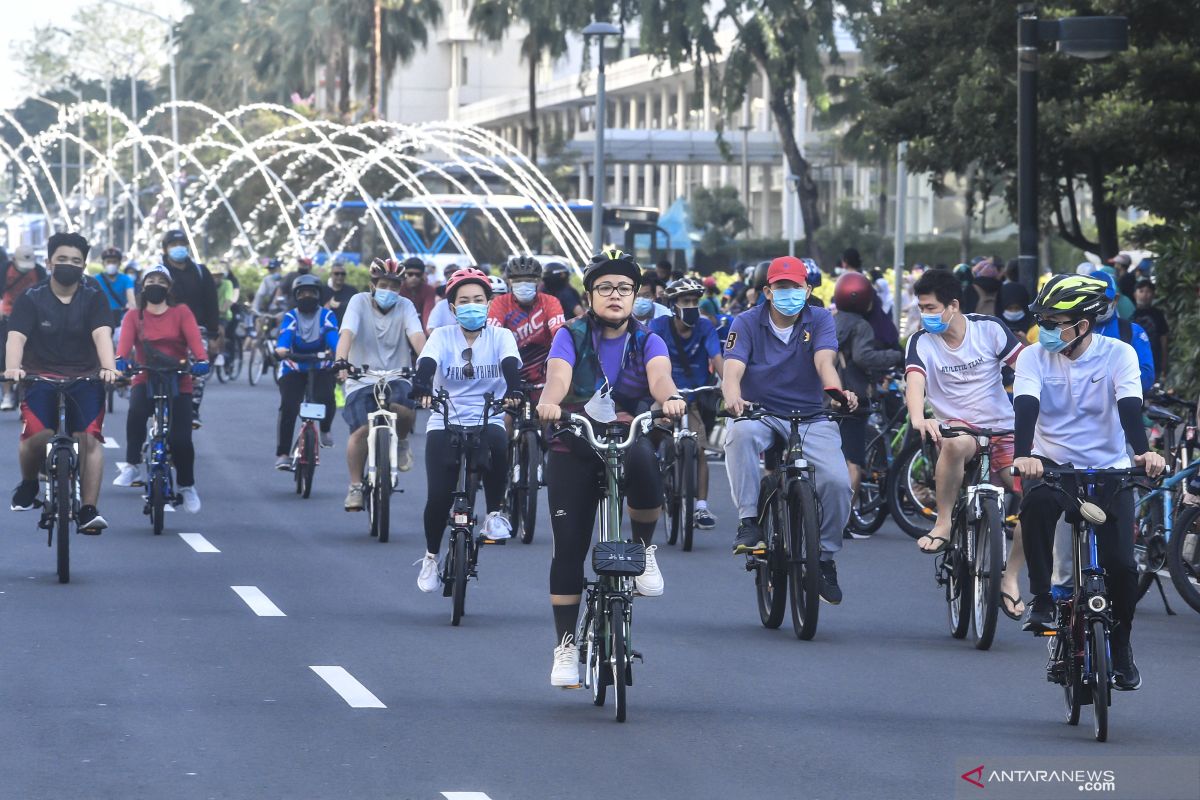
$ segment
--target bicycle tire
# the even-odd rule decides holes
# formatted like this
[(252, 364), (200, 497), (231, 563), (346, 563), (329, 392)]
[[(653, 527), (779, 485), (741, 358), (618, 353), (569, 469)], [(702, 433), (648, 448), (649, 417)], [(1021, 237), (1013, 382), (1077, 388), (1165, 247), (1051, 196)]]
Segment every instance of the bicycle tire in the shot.
[(503, 503), (503, 509), (507, 514), (514, 533), (519, 538), (523, 538), (523, 531), (521, 514), (524, 504), (519, 492), (523, 487), (522, 457), (519, 439), (514, 440), (510, 439), (506, 449), (508, 470)]
[(388, 430), (381, 425), (372, 433), (376, 436), (375, 459), (375, 479), (371, 487), (373, 516), (372, 522), (374, 531), (381, 543), (389, 542), (390, 535), (390, 509), (391, 487), (390, 440)]
[(660, 464), (662, 469), (664, 506), (664, 519), (667, 529), (667, 544), (673, 546), (677, 544), (680, 530), (679, 521), (679, 502), (677, 481), (675, 445), (673, 439), (665, 437), (660, 446)]
[(849, 523), (851, 530), (863, 534), (872, 534), (880, 528), (886, 520), (889, 512), (886, 494), (889, 483), (889, 472), (883, 436), (875, 436), (867, 447), (864, 466), (860, 470), (862, 475), (858, 491), (853, 498)]
[(539, 486), (539, 469), (542, 457), (538, 434), (533, 431), (527, 431), (522, 438), (524, 458), (522, 473), (522, 479), (525, 485), (522, 498), (523, 504), (520, 514), (522, 525), (521, 541), (525, 544), (530, 544), (534, 539), (537, 519)]
[(686, 552), (691, 552), (694, 542), (694, 522), (698, 469), (696, 443), (695, 439), (685, 438), (680, 443), (680, 453), (677, 466), (679, 478), (678, 486), (680, 499), (679, 507), (681, 534), (681, 549)]
[(451, 622), (452, 626), (458, 626), (465, 613), (465, 601), (468, 557), (467, 552), (467, 537), (471, 534), (466, 531), (452, 532), (451, 553), (453, 559), (450, 572), (452, 582), (452, 605)]
[(611, 669), (614, 692), (614, 708), (616, 721), (623, 723), (627, 718), (627, 673), (629, 666), (628, 630), (624, 616), (625, 603), (623, 599), (615, 598), (610, 602), (608, 614), (612, 646)]
[(604, 636), (597, 631), (596, 618), (589, 603), (585, 618), (583, 630), (587, 651), (585, 655), (585, 679), (590, 685), (592, 692), (592, 703), (600, 708), (606, 703), (607, 689), (606, 676), (601, 666), (604, 661)]
[(150, 518), (154, 535), (161, 535), (165, 524), (165, 516), (166, 494), (165, 480), (160, 467), (152, 465), (151, 470), (149, 492)]
[(303, 443), (301, 463), (297, 465), (298, 472), (302, 474), (303, 484), (301, 494), (302, 498), (306, 499), (310, 497), (314, 482), (316, 462), (319, 444), (315, 426), (309, 425), (302, 431)]
[[(1200, 506), (1186, 506), (1176, 519), (1168, 548), (1167, 563), (1172, 580), (1177, 591), (1184, 601), (1196, 612), (1200, 614)], [(1190, 559), (1184, 557), (1188, 549), (1192, 550)]]
[(1089, 622), (1089, 645), (1092, 668), (1092, 683), (1093, 733), (1096, 741), (1103, 742), (1108, 739), (1108, 711), (1111, 700), (1111, 673), (1108, 655), (1108, 640), (1103, 621), (1098, 619)]
[(973, 566), (972, 607), (972, 630), (974, 634), (976, 650), (988, 650), (994, 639), (999, 609), (1004, 558), (1004, 538), (1003, 521), (998, 507), (994, 502), (986, 501), (982, 504), (983, 517), (974, 525), (976, 562)]
[(821, 554), (819, 524), (816, 507), (816, 498), (812, 485), (803, 480), (794, 480), (789, 484), (787, 502), (787, 539), (790, 543), (789, 562), (789, 592), (793, 628), (797, 638), (807, 642), (815, 636), (819, 617), (821, 576), (819, 563)]
[(1167, 557), (1166, 553), (1167, 543), (1163, 537), (1162, 513), (1163, 509), (1161, 501), (1153, 501), (1135, 519), (1135, 540), (1134, 555), (1138, 570), (1136, 600), (1140, 602), (1154, 582), (1158, 570), (1166, 566)]
[(915, 491), (932, 496), (935, 490), (932, 466), (923, 462), (923, 451), (919, 439), (905, 446), (897, 457), (889, 474), (889, 482), (887, 494), (889, 512), (899, 527), (913, 539), (917, 539), (930, 531), (936, 518), (936, 506), (925, 504), (915, 496)]
[(272, 358), (270, 367), (274, 383), (277, 385), (281, 376), (281, 363), (278, 358)]
[(263, 354), (261, 348), (256, 341), (250, 349), (247, 373), (248, 380), (251, 386), (257, 385), (265, 370), (263, 360)]
[(951, 534), (951, 543), (946, 550), (946, 583), (947, 619), (951, 636), (956, 639), (964, 639), (970, 629), (973, 606), (972, 592), (973, 580), (971, 565), (967, 562), (962, 529), (963, 522), (957, 520)]
[(226, 367), (230, 382), (233, 382), (240, 378), (243, 367), (244, 355), (244, 341), (235, 342), (235, 344), (231, 350), (231, 355), (227, 355), (227, 363)]
[(1086, 688), (1083, 684), (1082, 679), (1081, 661), (1074, 654), (1073, 641), (1069, 638), (1063, 641), (1061, 631), (1057, 645), (1063, 655), (1066, 673), (1064, 684), (1064, 696), (1066, 708), (1065, 722), (1069, 725), (1074, 726), (1078, 725), (1082, 707), (1085, 703)]
[(781, 625), (787, 609), (788, 588), (787, 551), (784, 542), (786, 535), (781, 506), (775, 487), (776, 480), (769, 477), (763, 479), (760, 485), (760, 509), (759, 518), (763, 524), (763, 537), (768, 551), (758, 558), (754, 571), (761, 625), (769, 629), (776, 629)]
[(60, 452), (54, 464), (55, 484), (54, 488), (56, 551), (58, 581), (64, 584), (70, 582), (70, 540), (73, 498), (72, 486), (73, 484), (70, 459), (65, 450)]
[(227, 382), (229, 379), (227, 374), (225, 365), (221, 365), (213, 370), (219, 383), (223, 384)]

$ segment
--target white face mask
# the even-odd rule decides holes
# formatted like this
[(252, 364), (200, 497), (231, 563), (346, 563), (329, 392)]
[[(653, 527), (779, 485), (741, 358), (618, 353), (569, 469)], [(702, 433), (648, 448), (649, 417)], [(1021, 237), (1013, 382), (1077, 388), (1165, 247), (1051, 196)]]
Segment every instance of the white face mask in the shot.
[(1006, 310), (1001, 313), (1005, 319), (1011, 322), (1018, 322), (1025, 316), (1026, 312), (1021, 310), (1012, 311)]
[(117, 276), (119, 269), (119, 263), (106, 263), (104, 266), (105, 273), (110, 276)]

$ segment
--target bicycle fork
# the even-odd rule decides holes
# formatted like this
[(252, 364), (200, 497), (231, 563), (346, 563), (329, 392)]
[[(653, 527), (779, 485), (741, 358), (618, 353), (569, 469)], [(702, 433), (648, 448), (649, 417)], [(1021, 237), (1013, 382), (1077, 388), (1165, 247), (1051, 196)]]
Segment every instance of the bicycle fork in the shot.
[[(376, 485), (377, 478), (376, 457), (376, 431), (380, 428), (387, 428), (389, 432), (389, 464), (390, 468), (389, 483), (390, 488), (395, 489), (398, 482), (398, 439), (390, 418), (392, 414), (386, 411), (378, 410), (368, 414), (368, 430), (367, 477), (371, 485)], [(379, 417), (383, 417), (383, 424), (376, 424)]]

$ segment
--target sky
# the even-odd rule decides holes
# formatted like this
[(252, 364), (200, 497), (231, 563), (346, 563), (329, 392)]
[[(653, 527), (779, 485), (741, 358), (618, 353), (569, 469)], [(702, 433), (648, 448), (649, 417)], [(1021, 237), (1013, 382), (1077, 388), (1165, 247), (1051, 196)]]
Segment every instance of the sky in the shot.
[[(20, 103), (30, 92), (18, 71), (19, 65), (14, 56), (14, 43), (28, 39), (36, 26), (51, 24), (72, 28), (70, 21), (78, 9), (95, 4), (99, 0), (49, 0), (45, 2), (30, 2), (26, 0), (10, 0), (4, 3), (3, 32), (0, 36), (0, 72), (0, 108), (10, 108)], [(130, 4), (153, 10), (164, 15), (180, 15), (185, 7), (181, 0), (130, 0)], [(147, 24), (161, 24), (149, 17), (145, 17)], [(98, 36), (93, 42), (97, 43), (101, 41)]]

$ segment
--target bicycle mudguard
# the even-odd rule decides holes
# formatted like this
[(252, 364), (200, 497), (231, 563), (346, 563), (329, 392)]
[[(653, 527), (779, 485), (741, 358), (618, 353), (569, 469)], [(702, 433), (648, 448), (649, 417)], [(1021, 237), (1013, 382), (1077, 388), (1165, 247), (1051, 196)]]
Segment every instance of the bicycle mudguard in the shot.
[(594, 545), (592, 556), (592, 566), (597, 575), (613, 577), (635, 577), (644, 574), (646, 562), (646, 551), (644, 545), (634, 542), (615, 541), (617, 542), (600, 542)]

